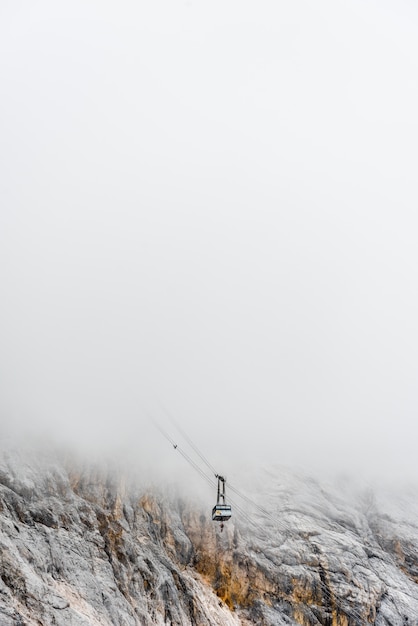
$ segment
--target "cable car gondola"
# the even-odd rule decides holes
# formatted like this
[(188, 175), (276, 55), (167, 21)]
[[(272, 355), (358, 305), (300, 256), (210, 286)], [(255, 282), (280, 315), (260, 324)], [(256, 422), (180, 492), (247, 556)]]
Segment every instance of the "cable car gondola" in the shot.
[(217, 490), (217, 504), (213, 507), (212, 514), (212, 520), (214, 521), (221, 522), (221, 532), (224, 526), (224, 521), (229, 520), (232, 514), (231, 505), (226, 504), (225, 493), (225, 487), (226, 479), (218, 474), (217, 477), (218, 481)]

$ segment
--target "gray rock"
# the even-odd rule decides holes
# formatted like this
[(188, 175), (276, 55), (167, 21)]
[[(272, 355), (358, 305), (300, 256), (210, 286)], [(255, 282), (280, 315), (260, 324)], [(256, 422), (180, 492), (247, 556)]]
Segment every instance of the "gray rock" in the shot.
[[(172, 493), (152, 492), (95, 468), (64, 467), (53, 455), (42, 459), (34, 454), (8, 451), (0, 454), (0, 626), (12, 626), (37, 624), (61, 626), (122, 625), (232, 626), (254, 624), (269, 626), (331, 624), (388, 626), (418, 625), (418, 569), (417, 512), (406, 503), (389, 497), (390, 507), (377, 498), (343, 499), (339, 492), (309, 479), (278, 470), (263, 476), (263, 509), (244, 500), (244, 508), (239, 506), (222, 534), (210, 518), (210, 512)], [(260, 489), (248, 481), (246, 492), (255, 505)]]

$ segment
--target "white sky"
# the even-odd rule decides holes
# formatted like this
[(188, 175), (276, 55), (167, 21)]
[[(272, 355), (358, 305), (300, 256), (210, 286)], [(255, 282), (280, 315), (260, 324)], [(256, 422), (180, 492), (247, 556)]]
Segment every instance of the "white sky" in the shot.
[(153, 440), (145, 415), (163, 418), (165, 406), (183, 425), (208, 457), (221, 465), (241, 455), (287, 463), (412, 474), (416, 472), (418, 321), (418, 8), (407, 0), (260, 1), (82, 1), (61, 2), (2, 0), (0, 7), (0, 281), (0, 410), (5, 433), (11, 423), (25, 431), (48, 430), (57, 438), (125, 446), (163, 456), (166, 443)]

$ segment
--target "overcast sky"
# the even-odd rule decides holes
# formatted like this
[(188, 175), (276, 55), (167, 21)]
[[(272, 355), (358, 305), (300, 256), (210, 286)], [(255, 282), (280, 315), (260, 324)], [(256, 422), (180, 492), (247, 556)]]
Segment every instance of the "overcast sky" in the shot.
[(38, 1), (2, 0), (0, 7), (0, 195), (0, 346), (1, 422), (5, 433), (12, 424), (23, 432), (48, 430), (57, 439), (152, 450), (155, 457), (173, 452), (149, 432), (148, 414), (164, 421), (165, 409), (174, 415), (210, 459), (227, 470), (229, 460), (239, 456), (330, 468), (346, 467), (414, 475), (417, 469), (418, 293), (418, 8), (413, 0), (221, 1)]

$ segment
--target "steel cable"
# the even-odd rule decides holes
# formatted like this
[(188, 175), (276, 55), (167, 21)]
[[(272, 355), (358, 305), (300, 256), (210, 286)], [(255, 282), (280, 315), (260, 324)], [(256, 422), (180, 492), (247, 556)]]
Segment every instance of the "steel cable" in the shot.
[[(216, 487), (215, 481), (207, 475), (187, 453), (180, 447), (156, 421), (152, 420), (155, 426), (159, 431), (195, 470), (212, 488)], [(292, 533), (295, 529), (287, 526), (264, 508), (259, 505), (253, 500), (228, 483), (228, 488), (239, 497), (249, 504), (273, 522), (286, 533)], [(363, 617), (354, 607), (349, 611), (343, 608), (338, 600), (328, 590), (320, 578), (322, 595), (327, 599), (331, 609), (337, 609), (351, 619), (356, 618), (361, 624), (363, 621)], [(180, 427), (176, 426), (179, 431), (193, 450), (217, 478), (218, 475), (214, 468)], [(240, 513), (243, 518), (249, 523), (257, 528), (261, 528), (264, 526), (254, 521), (241, 506), (229, 498), (229, 500)], [(299, 526), (297, 522), (294, 522), (300, 534), (304, 532)], [(319, 546), (317, 544), (313, 544), (318, 550)], [(320, 562), (319, 555), (317, 552), (319, 562)]]

